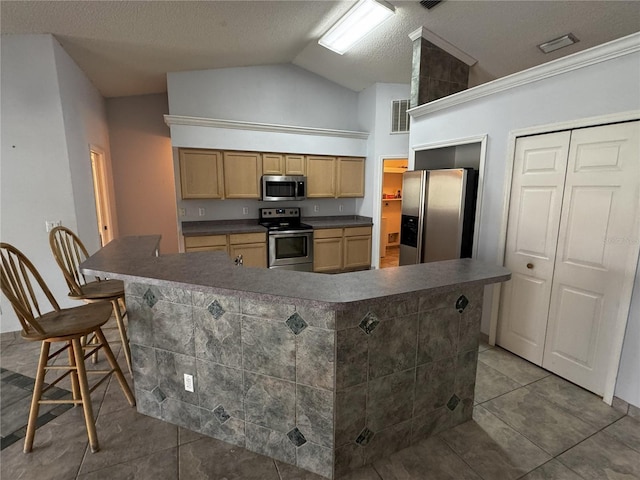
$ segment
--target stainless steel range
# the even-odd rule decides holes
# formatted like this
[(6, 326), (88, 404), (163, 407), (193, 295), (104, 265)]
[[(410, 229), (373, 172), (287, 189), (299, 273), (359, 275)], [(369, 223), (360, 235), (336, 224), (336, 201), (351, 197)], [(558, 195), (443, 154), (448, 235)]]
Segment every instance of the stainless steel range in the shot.
[(311, 226), (300, 222), (300, 208), (296, 207), (287, 208), (261, 208), (259, 223), (268, 229), (268, 267), (302, 271), (313, 271), (313, 230)]

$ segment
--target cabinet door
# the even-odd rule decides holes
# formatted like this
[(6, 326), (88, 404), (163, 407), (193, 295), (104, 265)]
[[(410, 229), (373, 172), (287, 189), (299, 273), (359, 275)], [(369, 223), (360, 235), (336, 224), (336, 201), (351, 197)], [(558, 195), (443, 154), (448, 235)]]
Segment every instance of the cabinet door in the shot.
[(334, 198), (336, 194), (336, 184), (335, 180), (336, 168), (336, 157), (314, 156), (306, 156), (307, 180), (307, 198)]
[(225, 197), (229, 199), (237, 198), (239, 199), (260, 198), (260, 181), (262, 173), (262, 154), (254, 152), (224, 152), (223, 158)]
[(570, 131), (518, 138), (516, 143), (507, 232), (505, 256), (505, 265), (512, 273), (512, 278), (503, 285), (497, 338), (499, 345), (538, 365), (542, 363), (553, 274), (570, 137)]
[(371, 262), (371, 227), (355, 227), (351, 228), (345, 228), (344, 239), (344, 263), (343, 267), (345, 270), (366, 269), (370, 268)]
[(203, 236), (185, 237), (185, 252), (204, 251), (228, 251), (227, 244), (227, 235), (207, 235)]
[(263, 168), (262, 175), (282, 175), (285, 169), (284, 168), (285, 162), (284, 155), (281, 154), (266, 153), (262, 154), (263, 162)]
[(627, 319), (638, 256), (638, 233), (640, 229), (640, 121), (580, 129), (572, 131), (562, 205), (543, 360), (543, 367), (599, 395), (604, 394), (612, 360), (620, 353), (625, 323)]
[(221, 152), (208, 150), (184, 149), (180, 149), (179, 153), (181, 196), (182, 199), (219, 199), (224, 198), (223, 173), (223, 165)]
[(238, 255), (242, 255), (243, 259), (243, 265), (246, 267), (254, 267), (267, 268), (267, 250), (266, 243), (259, 243), (230, 245), (229, 250), (231, 259), (235, 259)]
[(337, 197), (364, 197), (365, 169), (365, 158), (341, 157), (337, 159)]
[(343, 246), (343, 236), (331, 238), (315, 238), (314, 234), (314, 251), (313, 272), (339, 272), (342, 268)]
[(302, 155), (286, 155), (285, 160), (285, 175), (306, 175), (305, 161), (305, 157)]

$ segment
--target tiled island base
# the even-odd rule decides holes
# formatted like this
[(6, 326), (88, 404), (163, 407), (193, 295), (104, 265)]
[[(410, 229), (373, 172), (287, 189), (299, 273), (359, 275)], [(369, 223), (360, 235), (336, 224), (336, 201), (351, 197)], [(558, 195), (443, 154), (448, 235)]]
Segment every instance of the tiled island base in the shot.
[[(226, 295), (149, 284), (126, 282), (130, 336), (138, 410), (142, 413), (245, 448), (336, 480), (347, 472), (406, 447), (429, 436), (471, 419), (483, 290), (481, 284), (385, 297), (367, 301), (339, 304), (299, 303), (305, 301), (282, 297), (250, 294)], [(193, 375), (194, 392), (185, 391), (184, 374)]]

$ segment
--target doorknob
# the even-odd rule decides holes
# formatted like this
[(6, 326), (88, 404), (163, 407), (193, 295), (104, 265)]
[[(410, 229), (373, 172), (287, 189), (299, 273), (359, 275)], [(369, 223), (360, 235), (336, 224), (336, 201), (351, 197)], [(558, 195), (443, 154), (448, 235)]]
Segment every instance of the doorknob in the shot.
[(529, 269), (533, 269), (534, 265), (531, 263), (527, 263), (526, 267)]

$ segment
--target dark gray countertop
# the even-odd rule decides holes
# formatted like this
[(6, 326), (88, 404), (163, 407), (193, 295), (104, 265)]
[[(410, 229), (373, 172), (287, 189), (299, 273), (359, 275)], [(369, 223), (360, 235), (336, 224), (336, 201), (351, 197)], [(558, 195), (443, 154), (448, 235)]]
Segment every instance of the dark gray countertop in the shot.
[(246, 233), (267, 232), (266, 228), (258, 224), (258, 219), (249, 219), (245, 220), (230, 220), (208, 221), (202, 221), (182, 222), (182, 232), (184, 236), (197, 236), (223, 234)]
[(373, 226), (372, 218), (358, 215), (352, 215), (346, 216), (330, 216), (308, 217), (302, 218), (302, 222), (310, 225), (314, 228), (320, 229), (323, 228), (341, 228), (348, 227), (369, 226)]
[[(258, 219), (248, 219), (244, 220), (232, 220), (198, 221), (182, 222), (182, 232), (183, 236), (198, 236), (222, 234), (266, 232), (267, 230), (258, 224)], [(317, 229), (326, 228), (337, 228), (367, 226), (372, 226), (372, 221), (371, 217), (360, 216), (356, 215), (345, 215), (343, 216), (329, 216), (307, 217), (302, 218), (301, 221), (308, 224)]]
[(114, 240), (80, 265), (83, 274), (105, 276), (132, 281), (204, 291), (216, 291), (220, 293), (234, 293), (256, 298), (287, 297), (297, 303), (313, 305), (342, 304), (407, 294), (445, 292), (462, 285), (469, 286), (502, 282), (510, 279), (510, 272), (502, 267), (469, 259), (456, 260), (332, 275), (284, 270), (242, 267), (235, 266), (231, 259), (223, 252), (199, 252), (153, 256), (159, 241), (159, 236), (125, 237)]

